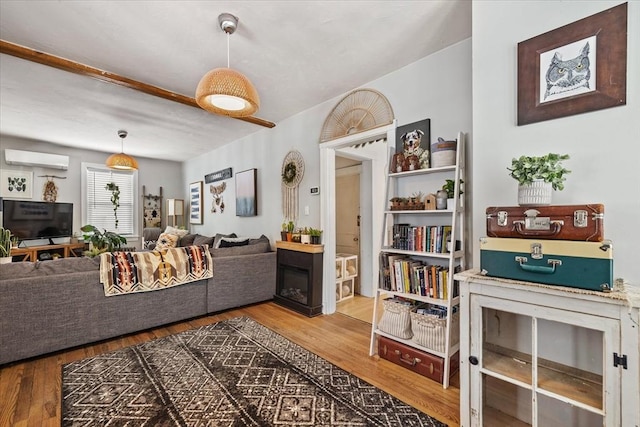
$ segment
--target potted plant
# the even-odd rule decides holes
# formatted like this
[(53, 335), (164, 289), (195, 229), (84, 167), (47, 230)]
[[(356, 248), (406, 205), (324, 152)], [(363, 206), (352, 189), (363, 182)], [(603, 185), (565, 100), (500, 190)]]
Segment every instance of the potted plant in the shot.
[(283, 241), (287, 241), (287, 232), (288, 228), (287, 226), (287, 222), (283, 222), (282, 224), (281, 233), (281, 240)]
[(318, 229), (310, 228), (309, 231), (311, 238), (311, 244), (320, 244), (321, 242), (321, 238), (322, 230)]
[[(286, 240), (290, 242), (293, 241), (293, 232), (295, 228), (295, 223), (292, 221), (288, 221), (286, 224)], [(283, 225), (284, 227), (284, 222)]]
[(85, 251), (85, 255), (92, 257), (98, 255), (103, 252), (111, 252), (115, 249), (118, 249), (127, 242), (126, 238), (116, 233), (105, 230), (102, 233), (97, 227), (88, 224), (80, 228), (85, 233), (84, 237), (85, 241), (89, 241), (92, 247), (87, 251)]
[(0, 226), (0, 264), (8, 263), (12, 262), (11, 252), (12, 244), (12, 234), (10, 230)]
[[(451, 179), (446, 179), (445, 183), (442, 188), (447, 194), (447, 209), (450, 210), (453, 208), (454, 204), (453, 204), (455, 196), (455, 181)], [(460, 178), (459, 183), (461, 188), (464, 181)], [(463, 192), (460, 188), (459, 195), (463, 195)]]
[(552, 190), (563, 190), (566, 176), (571, 171), (563, 167), (562, 162), (570, 158), (568, 154), (563, 154), (549, 153), (542, 156), (522, 156), (512, 159), (511, 168), (507, 168), (510, 172), (510, 176), (518, 181), (518, 203), (521, 205), (549, 205), (551, 201)]
[(300, 242), (304, 244), (308, 244), (311, 243), (311, 237), (310, 232), (308, 227), (304, 227), (304, 228), (300, 230)]

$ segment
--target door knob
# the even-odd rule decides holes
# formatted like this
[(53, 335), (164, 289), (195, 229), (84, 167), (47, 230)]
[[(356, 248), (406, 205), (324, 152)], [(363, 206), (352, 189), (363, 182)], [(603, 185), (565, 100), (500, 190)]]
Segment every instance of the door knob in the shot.
[(359, 238), (358, 237), (354, 237), (353, 240), (355, 242), (359, 241)]

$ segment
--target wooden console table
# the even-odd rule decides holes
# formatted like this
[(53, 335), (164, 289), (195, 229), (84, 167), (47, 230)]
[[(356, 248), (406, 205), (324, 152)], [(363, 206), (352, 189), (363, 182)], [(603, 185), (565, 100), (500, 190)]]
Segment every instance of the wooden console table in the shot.
[(85, 248), (85, 243), (71, 243), (67, 244), (63, 244), (45, 245), (28, 247), (18, 248), (11, 248), (11, 256), (23, 257), (19, 261), (30, 261), (34, 262), (38, 260), (38, 256), (39, 252), (48, 252), (62, 249), (62, 256), (66, 258), (71, 256), (76, 257), (79, 255), (74, 250)]

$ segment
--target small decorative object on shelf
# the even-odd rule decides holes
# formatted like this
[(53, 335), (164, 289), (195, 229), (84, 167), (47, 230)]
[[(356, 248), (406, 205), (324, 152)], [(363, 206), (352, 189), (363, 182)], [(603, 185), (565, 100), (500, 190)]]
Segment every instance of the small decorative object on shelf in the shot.
[(0, 264), (8, 263), (12, 261), (11, 253), (12, 243), (12, 234), (10, 230), (0, 226)]
[(431, 167), (435, 168), (455, 165), (456, 161), (456, 153), (457, 141), (453, 140), (447, 141), (440, 137), (438, 137), (436, 141), (431, 144)]
[(551, 205), (552, 190), (564, 190), (565, 175), (572, 172), (562, 166), (562, 161), (571, 158), (566, 154), (563, 155), (552, 153), (541, 156), (522, 156), (517, 159), (513, 157), (511, 167), (506, 169), (510, 171), (510, 176), (518, 181), (519, 185), (518, 190), (518, 204), (522, 206)]

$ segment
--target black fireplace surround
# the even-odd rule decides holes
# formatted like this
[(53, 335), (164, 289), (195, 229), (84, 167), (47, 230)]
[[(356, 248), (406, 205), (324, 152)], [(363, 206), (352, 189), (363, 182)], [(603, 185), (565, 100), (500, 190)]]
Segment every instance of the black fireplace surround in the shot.
[(323, 254), (303, 252), (293, 250), (277, 248), (277, 273), (275, 302), (310, 317), (322, 314), (322, 282)]

